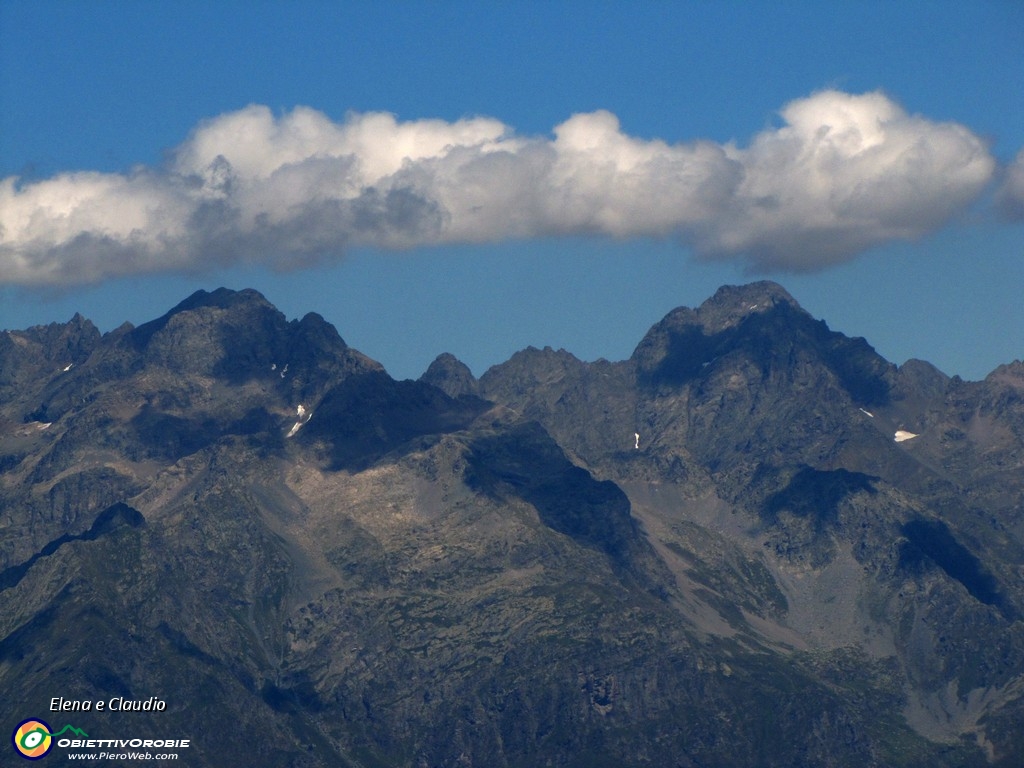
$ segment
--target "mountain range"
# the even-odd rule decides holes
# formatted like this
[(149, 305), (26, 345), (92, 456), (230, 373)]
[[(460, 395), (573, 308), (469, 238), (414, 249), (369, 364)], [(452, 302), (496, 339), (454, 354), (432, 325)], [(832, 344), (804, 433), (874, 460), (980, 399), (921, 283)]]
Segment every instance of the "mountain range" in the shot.
[(190, 766), (514, 767), (997, 766), (1024, 766), (1024, 362), (1008, 363), (976, 383), (948, 377), (925, 361), (890, 364), (865, 341), (832, 331), (773, 282), (724, 287), (698, 308), (677, 308), (650, 329), (628, 360), (584, 362), (565, 350), (527, 348), (477, 377), (451, 354), (438, 357), (419, 380), (396, 381), (316, 313), (290, 321), (254, 290), (198, 292), (154, 321), (101, 334), (86, 318), (0, 333), (0, 686), (11, 723), (49, 713), (50, 701), (165, 700), (164, 711), (73, 712), (73, 725), (87, 732), (192, 740), (186, 756)]

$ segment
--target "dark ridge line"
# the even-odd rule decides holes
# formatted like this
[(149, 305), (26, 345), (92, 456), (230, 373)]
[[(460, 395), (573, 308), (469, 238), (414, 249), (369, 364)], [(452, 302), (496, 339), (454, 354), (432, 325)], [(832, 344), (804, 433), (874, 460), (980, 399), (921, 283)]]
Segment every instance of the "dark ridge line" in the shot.
[(42, 558), (50, 556), (59, 550), (65, 544), (76, 541), (92, 541), (113, 532), (123, 524), (134, 528), (143, 524), (145, 520), (139, 511), (121, 502), (117, 502), (101, 512), (87, 531), (77, 535), (65, 534), (49, 542), (39, 551), (22, 564), (12, 566), (0, 572), (0, 591), (4, 591), (17, 585), (36, 562)]

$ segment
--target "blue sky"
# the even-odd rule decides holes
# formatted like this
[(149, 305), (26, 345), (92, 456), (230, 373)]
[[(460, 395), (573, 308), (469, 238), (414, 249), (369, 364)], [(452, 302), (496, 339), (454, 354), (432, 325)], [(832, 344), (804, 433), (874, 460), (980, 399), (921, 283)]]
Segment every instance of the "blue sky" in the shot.
[(782, 283), (808, 310), (845, 334), (864, 336), (893, 363), (918, 356), (964, 378), (981, 378), (998, 364), (1024, 357), (1024, 159), (1024, 4), (1017, 2), (514, 2), (61, 2), (0, 0), (0, 311), (0, 328), (16, 328), (68, 318), (78, 310), (105, 330), (158, 316), (197, 288), (256, 287), (291, 318), (315, 310), (334, 323), (347, 341), (401, 377), (417, 377), (439, 352), (452, 351), (479, 374), (526, 345), (564, 347), (583, 359), (625, 359), (648, 328), (674, 306), (699, 304), (720, 285), (767, 277)]

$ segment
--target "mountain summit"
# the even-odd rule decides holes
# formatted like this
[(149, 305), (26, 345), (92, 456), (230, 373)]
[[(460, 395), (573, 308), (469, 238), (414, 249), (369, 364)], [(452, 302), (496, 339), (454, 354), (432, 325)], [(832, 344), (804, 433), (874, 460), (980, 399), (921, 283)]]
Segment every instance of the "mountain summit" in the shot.
[(741, 358), (763, 377), (797, 375), (805, 365), (828, 370), (849, 395), (865, 404), (879, 403), (886, 399), (894, 369), (862, 339), (851, 339), (829, 330), (823, 321), (816, 321), (797, 304), (783, 288), (771, 282), (761, 282), (746, 286), (728, 286), (722, 288), (696, 311), (685, 308), (674, 310), (648, 332), (631, 357), (641, 376), (652, 384), (681, 384), (691, 379), (712, 374), (722, 360), (728, 366)]
[(163, 712), (76, 712), (75, 726), (91, 733), (167, 734), (192, 739), (191, 764), (199, 766), (646, 766), (1013, 767), (1024, 763), (1024, 400), (1020, 362), (1002, 366), (981, 383), (950, 379), (922, 360), (894, 367), (863, 340), (833, 332), (773, 282), (723, 288), (698, 308), (676, 308), (649, 330), (628, 360), (585, 362), (564, 350), (528, 348), (476, 378), (455, 356), (441, 354), (418, 381), (395, 381), (317, 314), (290, 321), (256, 291), (199, 291), (153, 322), (103, 334), (84, 318), (0, 335), (0, 680), (13, 712), (44, 713), (53, 695), (77, 701), (164, 699)]

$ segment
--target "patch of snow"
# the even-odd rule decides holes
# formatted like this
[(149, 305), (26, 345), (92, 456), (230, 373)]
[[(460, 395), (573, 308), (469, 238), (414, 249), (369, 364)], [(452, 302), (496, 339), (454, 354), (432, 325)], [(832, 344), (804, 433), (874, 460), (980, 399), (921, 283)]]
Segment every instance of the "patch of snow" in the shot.
[(26, 423), (16, 430), (15, 434), (22, 437), (30, 435), (33, 433), (40, 432), (48, 428), (53, 424), (50, 422), (40, 422), (37, 421)]
[(277, 367), (276, 363), (272, 363), (271, 367), (271, 371), (276, 371)]
[(62, 372), (66, 372), (68, 371), (73, 367), (73, 363), (70, 363), (62, 369)]
[(634, 433), (635, 441), (635, 449), (639, 449), (639, 443), (640, 437), (639, 433)]
[(289, 365), (286, 363), (283, 368), (280, 374), (280, 378), (284, 378), (286, 373), (287, 373)]
[(863, 408), (859, 408), (860, 411), (865, 414), (869, 417), (874, 418), (874, 415), (870, 412), (866, 410)]
[(895, 442), (903, 442), (917, 437), (918, 435), (905, 430), (897, 430), (894, 435)]
[(296, 409), (296, 414), (299, 420), (295, 422), (286, 436), (290, 438), (296, 434), (303, 425), (309, 422), (313, 414), (312, 410), (307, 410), (304, 405), (299, 404)]

